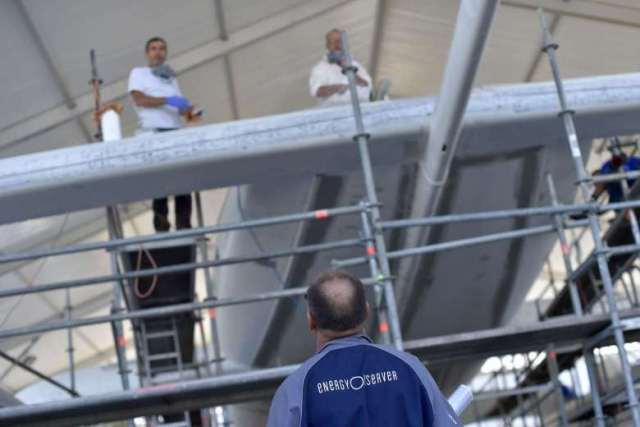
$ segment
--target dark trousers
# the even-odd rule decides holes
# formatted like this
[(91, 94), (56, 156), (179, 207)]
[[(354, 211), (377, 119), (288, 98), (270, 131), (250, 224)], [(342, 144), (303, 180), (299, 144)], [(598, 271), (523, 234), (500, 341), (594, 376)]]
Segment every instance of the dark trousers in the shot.
[[(174, 210), (176, 222), (176, 229), (180, 229), (191, 228), (191, 219), (192, 207), (191, 194), (186, 194), (184, 195), (178, 195), (174, 196), (175, 202), (175, 208)], [(154, 227), (156, 231), (168, 231), (170, 227), (170, 223), (168, 219), (169, 212), (168, 203), (168, 197), (162, 198), (154, 199), (152, 204), (154, 213)], [(175, 130), (174, 128), (156, 128), (155, 132), (165, 132)]]
[[(190, 193), (185, 195), (178, 195), (174, 196), (175, 204), (175, 208), (174, 210), (176, 222), (176, 229), (191, 228), (192, 203)], [(154, 199), (152, 204), (154, 213), (154, 226), (157, 231), (168, 231), (170, 227), (170, 223), (168, 219), (169, 212), (168, 203), (168, 198), (162, 198)]]

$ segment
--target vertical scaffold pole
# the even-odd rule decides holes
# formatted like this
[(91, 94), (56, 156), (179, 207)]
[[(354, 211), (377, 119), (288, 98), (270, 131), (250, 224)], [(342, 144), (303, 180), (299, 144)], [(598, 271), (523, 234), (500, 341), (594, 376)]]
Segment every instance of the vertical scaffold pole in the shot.
[(365, 183), (367, 200), (371, 207), (370, 212), (377, 259), (380, 271), (384, 277), (380, 282), (383, 286), (385, 303), (389, 319), (389, 326), (392, 342), (397, 349), (402, 350), (403, 346), (399, 319), (393, 286), (383, 233), (380, 225), (381, 219), (378, 199), (376, 191), (368, 145), (370, 135), (365, 132), (356, 84), (356, 78), (357, 68), (353, 66), (352, 59), (350, 54), (347, 34), (343, 30), (341, 34), (342, 46), (345, 57), (343, 64), (343, 72), (348, 79), (351, 98), (356, 128), (354, 139), (358, 146)]
[[(123, 389), (127, 391), (130, 387), (129, 378), (129, 372), (126, 357), (126, 340), (122, 321), (112, 321), (111, 324), (114, 340), (117, 359), (119, 372)], [(121, 225), (117, 224), (119, 217), (113, 207), (107, 207), (106, 211), (107, 215), (107, 225), (108, 235), (110, 239), (121, 238)], [(122, 283), (116, 280), (113, 284), (113, 292), (111, 314), (116, 315), (124, 312), (123, 302)], [(113, 274), (119, 274), (118, 255), (116, 251), (109, 251), (111, 269)]]
[[(73, 333), (71, 326), (67, 330), (67, 349), (69, 365), (70, 384), (70, 388), (75, 391), (76, 387), (75, 365), (74, 356)], [(64, 317), (66, 322), (70, 322), (72, 316), (71, 297), (69, 287), (65, 291), (65, 302)]]
[[(363, 237), (366, 242), (367, 254), (369, 262), (369, 266), (371, 277), (376, 278), (380, 276), (375, 257), (375, 252), (374, 240), (371, 232), (371, 228), (369, 222), (369, 216), (366, 210), (366, 204), (363, 203), (363, 209), (361, 213), (361, 218), (363, 230)], [(388, 326), (388, 315), (384, 306), (381, 304), (382, 300), (381, 290), (379, 286), (374, 286), (375, 304), (375, 309), (377, 314), (378, 320), (379, 333), (384, 344), (391, 344), (391, 339)]]
[[(577, 288), (576, 282), (572, 279), (573, 271), (570, 254), (571, 252), (571, 247), (566, 238), (562, 217), (559, 213), (553, 216), (554, 223), (561, 247), (561, 251), (567, 279), (566, 280), (570, 293), (571, 300), (574, 312), (578, 316), (582, 316), (583, 312)], [(547, 173), (547, 183), (550, 196), (553, 206), (558, 206), (559, 202), (554, 182), (551, 175)], [(550, 263), (548, 268), (551, 268)]]
[[(210, 308), (208, 312), (212, 351), (213, 351), (213, 361), (215, 368), (215, 374), (219, 376), (222, 372), (222, 355), (217, 322), (217, 313), (216, 308)], [(204, 274), (206, 289), (206, 300), (215, 300), (217, 297), (211, 268), (204, 268)], [(197, 223), (200, 228), (205, 227), (202, 202), (200, 192), (195, 193)], [(198, 243), (201, 257), (204, 262), (209, 261), (208, 241), (204, 235), (198, 239)], [(230, 423), (230, 416), (227, 406), (221, 406), (221, 420), (225, 426)], [(207, 372), (210, 372), (210, 360), (206, 360)], [(207, 344), (204, 340), (202, 344), (206, 350)], [(205, 351), (205, 358), (208, 358), (208, 352)]]
[[(220, 365), (221, 358), (220, 341), (217, 326), (216, 313), (215, 308), (209, 309), (209, 322), (213, 353), (216, 366)], [(216, 299), (215, 287), (212, 274), (210, 268), (204, 269), (204, 273), (207, 295), (206, 299), (211, 300)], [(204, 218), (201, 197), (199, 192), (195, 193), (197, 221), (199, 227), (204, 227)], [(203, 236), (198, 239), (198, 244), (202, 260), (205, 262), (209, 261), (209, 256), (206, 236)]]
[[(91, 49), (90, 53), (91, 79), (89, 83), (92, 88), (94, 99), (94, 118), (97, 130), (95, 137), (97, 141), (102, 142), (117, 140), (121, 139), (121, 127), (118, 114), (113, 111), (103, 111), (100, 89), (103, 82), (98, 73), (95, 51)], [(126, 358), (126, 343), (122, 321), (112, 321), (111, 325), (119, 371), (123, 390), (130, 389), (128, 374), (128, 368)], [(105, 210), (106, 216), (108, 236), (110, 240), (123, 238), (123, 229), (117, 206), (107, 206)], [(114, 280), (111, 314), (118, 314), (124, 311), (123, 304), (123, 282)], [(118, 257), (118, 251), (109, 251), (112, 274), (119, 274)], [(103, 120), (112, 120), (107, 133), (103, 133)], [(129, 420), (128, 424), (133, 426), (133, 420)]]
[(595, 427), (605, 427), (606, 424), (603, 412), (599, 390), (599, 383), (592, 349), (584, 347), (583, 350), (583, 355), (589, 378), (591, 395), (595, 418)]
[[(606, 294), (613, 335), (620, 359), (629, 405), (629, 409), (633, 418), (634, 426), (640, 427), (640, 412), (638, 406), (638, 401), (630, 365), (627, 355), (622, 327), (614, 293), (612, 280), (605, 253), (605, 248), (601, 236), (601, 230), (595, 210), (589, 210), (588, 217), (594, 243), (597, 262), (602, 281)], [(548, 56), (561, 108), (560, 114), (563, 120), (579, 184), (584, 200), (590, 200), (591, 194), (587, 178), (587, 174), (580, 149), (579, 142), (573, 116), (574, 112), (568, 108), (563, 83), (561, 79), (556, 53), (558, 45), (553, 42), (552, 37), (548, 29), (546, 19), (542, 9), (538, 9), (539, 16), (544, 38), (543, 50)]]
[(554, 391), (559, 419), (559, 426), (566, 427), (569, 425), (566, 410), (565, 401), (562, 390), (562, 384), (559, 378), (559, 370), (557, 362), (557, 354), (552, 346), (548, 346), (546, 355), (549, 374), (554, 386)]

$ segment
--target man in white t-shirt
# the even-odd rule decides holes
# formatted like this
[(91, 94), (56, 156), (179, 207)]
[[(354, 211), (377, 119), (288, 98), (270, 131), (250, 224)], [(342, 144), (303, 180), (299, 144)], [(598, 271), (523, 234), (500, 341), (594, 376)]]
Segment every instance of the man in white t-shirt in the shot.
[[(350, 94), (348, 86), (348, 79), (342, 72), (342, 67), (344, 59), (344, 54), (342, 50), (341, 30), (333, 29), (326, 34), (326, 44), (327, 52), (319, 63), (316, 64), (312, 70), (309, 81), (310, 95), (318, 99), (321, 106), (330, 106), (350, 103)], [(356, 81), (358, 96), (361, 102), (369, 102), (371, 94), (371, 78), (364, 67), (354, 59), (352, 63), (357, 68)]]
[[(183, 126), (181, 116), (190, 117), (193, 108), (189, 100), (182, 95), (174, 72), (165, 62), (167, 55), (167, 44), (165, 40), (159, 37), (153, 37), (146, 42), (145, 53), (149, 66), (135, 68), (130, 72), (128, 88), (139, 119), (139, 132), (161, 132), (175, 130)], [(190, 194), (175, 196), (175, 207), (176, 229), (191, 228), (191, 217), (192, 203)], [(153, 223), (157, 232), (169, 231), (171, 225), (168, 216), (168, 201), (165, 197), (153, 200), (154, 218)]]

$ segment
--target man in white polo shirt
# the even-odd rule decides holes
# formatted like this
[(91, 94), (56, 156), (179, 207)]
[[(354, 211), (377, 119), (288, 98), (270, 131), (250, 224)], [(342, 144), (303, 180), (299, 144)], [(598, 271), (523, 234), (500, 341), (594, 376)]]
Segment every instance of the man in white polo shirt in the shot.
[[(189, 100), (182, 95), (174, 72), (165, 62), (167, 55), (167, 43), (162, 37), (153, 37), (146, 42), (145, 50), (148, 66), (134, 68), (130, 73), (128, 86), (139, 121), (139, 133), (150, 132), (162, 132), (174, 130), (182, 127), (182, 116), (189, 118), (193, 108)], [(176, 229), (190, 228), (192, 204), (190, 194), (175, 196)], [(157, 232), (169, 231), (171, 225), (168, 216), (168, 201), (165, 197), (153, 200), (154, 218), (153, 223)]]
[[(344, 59), (344, 54), (342, 50), (341, 30), (337, 29), (333, 29), (326, 34), (326, 44), (327, 52), (323, 57), (320, 62), (316, 64), (312, 70), (309, 81), (310, 95), (318, 99), (321, 106), (330, 106), (350, 103), (350, 95), (348, 87), (348, 79), (342, 72), (342, 67)], [(353, 65), (357, 68), (356, 81), (358, 96), (361, 102), (369, 102), (371, 94), (371, 78), (364, 67), (353, 59)]]

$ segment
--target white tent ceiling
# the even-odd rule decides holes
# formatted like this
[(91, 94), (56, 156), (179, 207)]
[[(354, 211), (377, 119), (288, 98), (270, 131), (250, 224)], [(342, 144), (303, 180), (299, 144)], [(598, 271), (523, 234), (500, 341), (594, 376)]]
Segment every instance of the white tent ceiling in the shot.
[[(261, 116), (314, 107), (307, 88), (308, 71), (323, 53), (324, 33), (335, 26), (349, 31), (354, 56), (369, 69), (375, 78), (391, 77), (393, 98), (437, 94), (455, 22), (458, 2), (449, 0), (218, 0), (112, 0), (9, 0), (0, 2), (0, 54), (0, 158), (89, 142), (92, 133), (89, 52), (96, 49), (100, 74), (105, 83), (104, 99), (126, 99), (126, 78), (131, 67), (144, 64), (143, 45), (147, 38), (158, 34), (169, 40), (170, 62), (178, 72), (183, 92), (206, 111), (205, 123)], [(640, 4), (634, 0), (503, 0), (475, 84), (482, 85), (547, 80), (550, 76), (545, 58), (540, 56), (540, 33), (535, 8), (543, 3), (560, 47), (560, 64), (565, 78), (637, 71), (640, 61)], [(98, 210), (0, 227), (3, 238), (0, 251), (12, 251), (105, 237), (102, 211)], [(0, 288), (25, 286), (108, 272), (108, 262), (105, 254), (92, 254), (0, 267)], [(5, 327), (21, 326), (59, 317), (64, 305), (63, 293), (34, 296), (0, 302), (0, 323), (6, 319)], [(64, 333), (43, 336), (27, 353), (35, 356), (34, 367), (50, 374), (66, 368)], [(77, 360), (95, 360), (113, 345), (107, 326), (89, 328), (73, 334), (78, 343)], [(109, 302), (108, 288), (90, 287), (72, 294), (77, 316), (96, 313)], [(128, 208), (133, 220), (127, 223), (128, 235), (151, 232), (144, 203)], [(9, 365), (0, 363), (0, 381), (14, 391), (34, 381), (34, 377), (15, 368), (5, 375), (1, 372)], [(214, 223), (224, 192), (214, 190), (204, 195), (208, 223)], [(29, 341), (0, 343), (13, 356), (21, 355)], [(123, 118), (126, 135), (135, 130), (133, 110), (128, 104)]]

